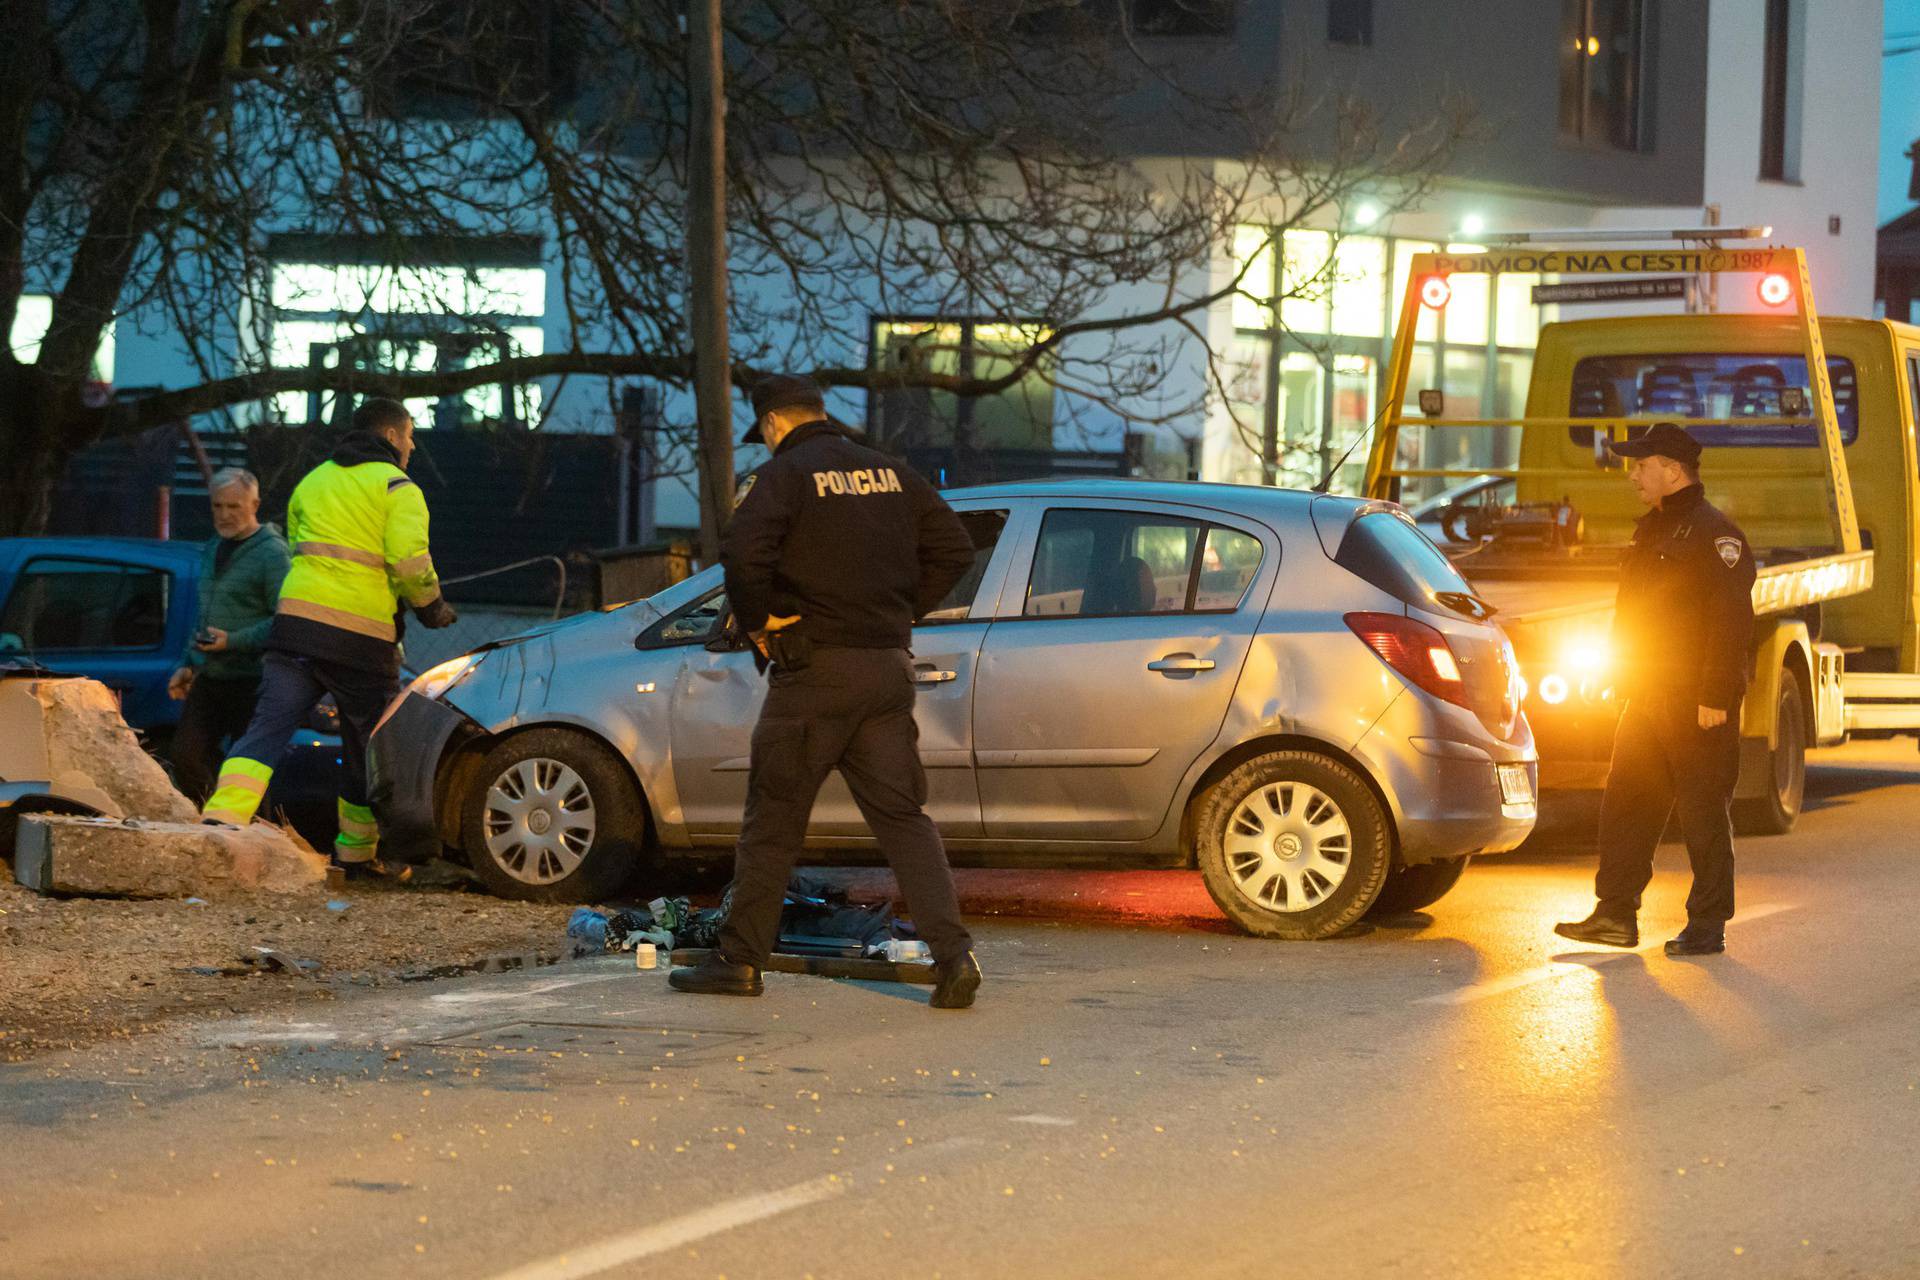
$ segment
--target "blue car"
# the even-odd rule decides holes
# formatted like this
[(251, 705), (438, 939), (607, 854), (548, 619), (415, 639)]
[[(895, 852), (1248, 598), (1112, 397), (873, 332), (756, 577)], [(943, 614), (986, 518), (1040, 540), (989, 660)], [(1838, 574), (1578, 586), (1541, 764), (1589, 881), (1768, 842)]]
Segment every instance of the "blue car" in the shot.
[[(55, 672), (95, 678), (117, 694), (127, 723), (142, 734), (150, 749), (164, 758), (183, 705), (167, 696), (167, 682), (186, 651), (197, 620), (201, 546), (190, 542), (104, 537), (0, 538), (0, 661), (23, 658)], [(262, 812), (284, 812), (301, 834), (321, 848), (332, 844), (340, 762), (339, 744), (328, 705), (296, 737), (294, 749), (275, 778)]]

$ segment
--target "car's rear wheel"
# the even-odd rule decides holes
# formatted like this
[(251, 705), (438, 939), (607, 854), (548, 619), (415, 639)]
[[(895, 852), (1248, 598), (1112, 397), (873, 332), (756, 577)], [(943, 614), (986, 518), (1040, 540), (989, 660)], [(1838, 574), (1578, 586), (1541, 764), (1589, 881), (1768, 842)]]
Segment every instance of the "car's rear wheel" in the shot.
[(1389, 874), (1379, 894), (1366, 914), (1374, 918), (1397, 915), (1420, 910), (1440, 900), (1457, 884), (1470, 861), (1470, 857), (1464, 856), (1407, 867), (1394, 868)]
[(508, 898), (556, 902), (601, 900), (620, 891), (640, 868), (647, 845), (647, 819), (643, 801), (627, 769), (611, 750), (584, 734), (564, 729), (535, 729), (508, 738), (488, 751), (465, 800), (462, 830), (470, 866), (492, 892)]
[(1379, 800), (1358, 773), (1340, 762), (1309, 751), (1282, 751), (1259, 756), (1235, 768), (1209, 790), (1196, 817), (1197, 858), (1206, 888), (1225, 915), (1246, 932), (1262, 937), (1309, 940), (1331, 937), (1358, 921), (1379, 894), (1391, 861), (1388, 823)]
[(1803, 807), (1806, 776), (1805, 755), (1811, 735), (1811, 720), (1799, 678), (1790, 671), (1782, 671), (1776, 709), (1777, 743), (1770, 749), (1768, 774), (1764, 792), (1760, 796), (1734, 802), (1732, 819), (1737, 833), (1744, 835), (1782, 835), (1793, 828)]

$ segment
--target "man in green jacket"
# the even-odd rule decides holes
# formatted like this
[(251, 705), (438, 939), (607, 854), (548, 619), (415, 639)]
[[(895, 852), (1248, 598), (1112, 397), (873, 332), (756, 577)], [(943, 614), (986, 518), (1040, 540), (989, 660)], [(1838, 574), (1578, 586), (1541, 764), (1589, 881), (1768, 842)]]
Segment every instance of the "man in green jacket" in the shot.
[(244, 825), (252, 820), (293, 731), (321, 698), (331, 693), (340, 715), (344, 773), (339, 799), (335, 861), (351, 870), (376, 868), (377, 825), (369, 805), (366, 752), (369, 736), (386, 707), (399, 692), (399, 623), (402, 607), (410, 608), (429, 629), (455, 621), (454, 610), (443, 600), (430, 553), (425, 499), (405, 470), (414, 448), (412, 419), (401, 402), (376, 397), (363, 403), (353, 415), (353, 430), (296, 486), (288, 505), (288, 532), (294, 555), (267, 638), (260, 698), (249, 726), (221, 767), (217, 788), (203, 807), (204, 820)]
[(243, 734), (252, 715), (261, 680), (260, 657), (289, 565), (289, 548), (277, 529), (258, 521), (260, 497), (257, 479), (247, 470), (229, 468), (214, 475), (209, 495), (216, 535), (203, 549), (198, 587), (199, 606), (194, 640), (168, 685), (169, 696), (185, 702), (169, 753), (177, 787), (198, 804), (213, 791), (215, 770), (226, 742)]

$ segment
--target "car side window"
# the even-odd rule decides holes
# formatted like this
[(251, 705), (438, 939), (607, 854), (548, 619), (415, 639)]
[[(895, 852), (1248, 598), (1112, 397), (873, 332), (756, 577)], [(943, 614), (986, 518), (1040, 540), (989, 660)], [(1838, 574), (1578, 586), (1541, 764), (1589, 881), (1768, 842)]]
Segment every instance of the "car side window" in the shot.
[(717, 588), (678, 610), (642, 633), (637, 647), (649, 648), (706, 642), (717, 634), (728, 613), (728, 601), (723, 588)]
[(973, 564), (967, 573), (948, 593), (941, 603), (921, 620), (921, 625), (965, 620), (971, 610), (983, 582), (995, 548), (1008, 520), (1008, 512), (1004, 510), (977, 510), (958, 513), (972, 541), (975, 551)]
[(1239, 607), (1258, 572), (1262, 559), (1262, 549), (1259, 540), (1241, 531), (1218, 526), (1210, 526), (1207, 531), (1192, 607), (1197, 612), (1230, 611)]
[(1245, 533), (1200, 521), (1152, 513), (1103, 510), (1058, 509), (1047, 513), (1038, 538), (1023, 612), (1026, 617), (1134, 616), (1237, 608), (1261, 563), (1260, 542)]
[(0, 634), (17, 637), (21, 647), (30, 652), (158, 649), (164, 642), (172, 575), (158, 568), (93, 561), (44, 558), (30, 561), (18, 578), (14, 590), (0, 614)]

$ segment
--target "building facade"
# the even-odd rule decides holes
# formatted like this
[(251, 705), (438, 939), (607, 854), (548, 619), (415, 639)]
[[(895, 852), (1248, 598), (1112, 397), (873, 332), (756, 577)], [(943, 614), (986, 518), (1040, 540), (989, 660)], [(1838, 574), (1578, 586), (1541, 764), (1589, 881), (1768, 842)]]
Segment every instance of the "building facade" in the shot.
[[(1143, 427), (1129, 406), (1077, 404), (1039, 377), (995, 397), (967, 402), (929, 392), (834, 393), (830, 408), (944, 479), (965, 478), (964, 460), (990, 456), (1005, 474), (1081, 468), (1279, 485), (1312, 485), (1354, 449), (1333, 480), (1342, 489), (1358, 481), (1364, 434), (1380, 414), (1393, 327), (1412, 254), (1517, 229), (1769, 224), (1775, 240), (1807, 248), (1823, 311), (1867, 315), (1872, 307), (1881, 17), (1876, 0), (1089, 0), (1088, 13), (1116, 18), (1124, 4), (1144, 54), (1228, 90), (1290, 76), (1402, 110), (1454, 90), (1476, 101), (1479, 129), (1418, 209), (1387, 213), (1363, 196), (1286, 229), (1289, 192), (1217, 246), (1213, 263), (1188, 286), (1201, 296), (1243, 271), (1248, 290), (1168, 334), (1167, 385), (1156, 401), (1194, 406), (1181, 417)], [(370, 246), (292, 226), (270, 244), (267, 314), (248, 316), (231, 343), (234, 364), (265, 358), (278, 366), (347, 361), (385, 368), (456, 368), (506, 352), (539, 353), (568, 341), (560, 270), (551, 237), (487, 235), (481, 271), (419, 262), (406, 277), (374, 267)], [(1522, 406), (1539, 328), (1560, 315), (1532, 303), (1530, 277), (1457, 282), (1445, 314), (1422, 313), (1411, 386), (1442, 390), (1452, 413), (1510, 414)], [(875, 287), (864, 331), (839, 361), (885, 368), (925, 357), (952, 371), (992, 372), (1044, 322), (1036, 315), (898, 314)], [(509, 389), (485, 388), (414, 405), (422, 425), (441, 429), (484, 422), (567, 432), (612, 432), (623, 396), (577, 379)], [(203, 376), (167, 315), (137, 310), (122, 319), (102, 355), (101, 376), (123, 387), (188, 385)], [(1126, 143), (1146, 164), (1163, 157), (1234, 171), (1230, 140), (1166, 132), (1148, 91)], [(661, 457), (650, 510), (661, 529), (697, 526), (690, 458)], [(1504, 432), (1433, 438), (1426, 464), (1464, 469), (1498, 464), (1512, 447)], [(1580, 316), (1682, 307), (1761, 310), (1750, 284), (1732, 278), (1681, 301), (1579, 307)], [(332, 420), (328, 397), (288, 396), (258, 409), (260, 421)], [(31, 352), (47, 319), (30, 297), (11, 335), (16, 351)], [(685, 394), (664, 388), (650, 402), (667, 416), (691, 417)], [(1115, 312), (1139, 301), (1115, 295)]]

